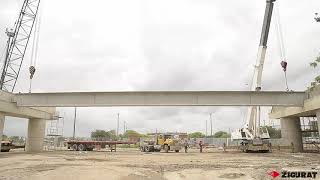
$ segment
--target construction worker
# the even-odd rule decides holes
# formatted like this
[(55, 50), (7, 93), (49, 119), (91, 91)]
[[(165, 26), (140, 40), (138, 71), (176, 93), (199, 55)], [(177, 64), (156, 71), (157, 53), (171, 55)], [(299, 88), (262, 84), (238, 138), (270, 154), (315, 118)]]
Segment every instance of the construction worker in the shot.
[(200, 141), (199, 144), (200, 149), (200, 153), (202, 153), (203, 145), (202, 141)]
[(184, 143), (185, 153), (187, 153), (188, 147), (188, 140), (186, 138)]

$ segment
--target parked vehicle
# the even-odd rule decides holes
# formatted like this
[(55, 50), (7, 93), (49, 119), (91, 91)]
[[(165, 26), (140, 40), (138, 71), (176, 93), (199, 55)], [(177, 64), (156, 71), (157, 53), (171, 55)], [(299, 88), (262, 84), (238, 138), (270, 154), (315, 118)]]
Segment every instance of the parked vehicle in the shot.
[(145, 141), (140, 144), (140, 148), (141, 152), (159, 152), (162, 150), (164, 150), (166, 152), (172, 151), (179, 152), (183, 146), (183, 143), (181, 143), (181, 140), (178, 135), (176, 135), (168, 133), (163, 133), (165, 134), (156, 134), (154, 140), (152, 141)]
[(15, 145), (10, 141), (1, 141), (1, 152), (8, 152), (12, 149), (22, 148), (26, 147), (24, 145), (20, 146)]

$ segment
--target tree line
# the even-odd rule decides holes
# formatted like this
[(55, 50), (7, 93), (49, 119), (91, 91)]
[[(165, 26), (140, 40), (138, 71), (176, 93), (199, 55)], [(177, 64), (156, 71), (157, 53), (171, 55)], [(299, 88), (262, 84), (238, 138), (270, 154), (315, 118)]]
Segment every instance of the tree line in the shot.
[[(92, 132), (91, 133), (91, 138), (92, 138), (96, 140), (117, 140), (127, 138), (131, 136), (138, 137), (146, 137), (149, 135), (147, 134), (143, 134), (133, 130), (127, 130), (124, 134), (120, 134), (119, 136), (116, 135), (116, 131), (114, 130), (104, 131), (106, 130), (96, 130)], [(271, 126), (265, 126), (268, 130), (271, 139), (272, 138), (281, 138), (281, 130), (279, 129), (274, 128)], [(214, 132), (213, 136), (208, 136), (206, 137), (221, 138), (229, 138), (231, 137), (230, 133), (228, 133), (224, 131), (219, 131), (215, 133)], [(203, 138), (207, 136), (201, 132), (192, 132), (194, 133), (189, 133), (188, 136), (190, 138)]]

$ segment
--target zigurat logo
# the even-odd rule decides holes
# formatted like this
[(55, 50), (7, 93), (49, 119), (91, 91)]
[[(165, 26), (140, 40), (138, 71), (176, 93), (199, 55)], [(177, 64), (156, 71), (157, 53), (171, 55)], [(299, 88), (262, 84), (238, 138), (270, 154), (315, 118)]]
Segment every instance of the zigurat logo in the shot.
[(300, 179), (304, 178), (309, 179), (316, 179), (318, 172), (314, 171), (281, 171), (281, 175), (280, 172), (274, 170), (270, 172), (268, 172), (268, 176), (269, 175), (274, 179), (278, 177), (288, 179)]

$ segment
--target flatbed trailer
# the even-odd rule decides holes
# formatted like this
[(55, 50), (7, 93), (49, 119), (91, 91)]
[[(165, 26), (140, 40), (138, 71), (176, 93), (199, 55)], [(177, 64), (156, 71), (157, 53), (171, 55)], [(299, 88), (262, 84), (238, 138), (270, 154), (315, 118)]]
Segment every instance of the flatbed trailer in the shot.
[(70, 140), (72, 141), (68, 141), (64, 142), (67, 144), (68, 149), (76, 151), (92, 151), (95, 147), (97, 150), (97, 147), (104, 148), (107, 146), (109, 146), (110, 149), (112, 153), (112, 151), (116, 151), (116, 145), (119, 144), (128, 144), (128, 145), (132, 144), (136, 144), (136, 142), (124, 141), (82, 141)]

